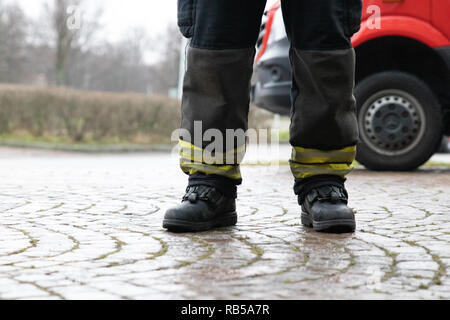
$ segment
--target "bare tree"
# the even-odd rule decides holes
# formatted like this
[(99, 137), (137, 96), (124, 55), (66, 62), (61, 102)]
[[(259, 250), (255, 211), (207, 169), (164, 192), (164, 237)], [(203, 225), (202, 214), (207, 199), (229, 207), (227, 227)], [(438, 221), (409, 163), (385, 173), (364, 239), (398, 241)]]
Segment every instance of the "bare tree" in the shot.
[(159, 54), (162, 58), (151, 67), (152, 78), (151, 85), (154, 93), (167, 94), (171, 88), (177, 88), (178, 84), (179, 69), (181, 36), (176, 25), (170, 24), (167, 28), (165, 34), (160, 36), (161, 37), (154, 42), (154, 47), (158, 48)]
[(148, 91), (149, 78), (148, 67), (145, 60), (145, 53), (147, 49), (149, 41), (146, 32), (141, 29), (132, 29), (124, 36), (123, 40), (116, 43), (104, 43), (98, 48), (79, 52), (75, 56), (70, 59), (67, 70), (70, 75), (67, 85), (73, 87), (90, 90), (113, 91), (132, 91), (144, 93)]
[[(50, 84), (88, 90), (115, 91), (119, 92), (130, 91), (145, 93), (157, 93), (167, 95), (170, 89), (177, 87), (180, 50), (180, 36), (177, 27), (171, 24), (162, 35), (150, 38), (147, 30), (142, 28), (130, 29), (122, 40), (114, 43), (100, 38), (101, 25), (99, 21), (103, 11), (84, 0), (48, 0), (44, 2), (42, 16), (36, 21), (29, 20), (18, 5), (2, 5), (2, 0), (0, 0), (0, 82), (30, 83), (44, 85)], [(155, 63), (149, 64), (148, 56), (156, 59)]]
[(25, 15), (17, 5), (2, 5), (0, 2), (0, 82), (21, 82), (26, 81), (27, 75), (25, 68), (26, 62), (26, 47), (27, 23)]
[(84, 13), (85, 5), (85, 0), (53, 0), (52, 4), (46, 3), (45, 10), (47, 18), (51, 23), (50, 38), (55, 51), (54, 63), (55, 85), (66, 85), (68, 81), (67, 66), (68, 61), (75, 55), (88, 48), (92, 39), (96, 32), (100, 29), (99, 18), (102, 12), (99, 8), (89, 20)]

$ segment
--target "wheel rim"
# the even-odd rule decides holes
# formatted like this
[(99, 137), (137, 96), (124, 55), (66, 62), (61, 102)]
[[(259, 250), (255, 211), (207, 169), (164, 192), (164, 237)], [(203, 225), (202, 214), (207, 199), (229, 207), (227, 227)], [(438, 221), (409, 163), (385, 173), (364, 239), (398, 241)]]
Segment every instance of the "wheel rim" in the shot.
[(380, 154), (392, 156), (405, 154), (415, 148), (420, 142), (425, 132), (426, 122), (425, 114), (423, 106), (411, 95), (403, 91), (391, 89), (380, 92), (369, 98), (362, 107), (359, 116), (359, 121), (361, 132), (361, 137), (365, 144)]

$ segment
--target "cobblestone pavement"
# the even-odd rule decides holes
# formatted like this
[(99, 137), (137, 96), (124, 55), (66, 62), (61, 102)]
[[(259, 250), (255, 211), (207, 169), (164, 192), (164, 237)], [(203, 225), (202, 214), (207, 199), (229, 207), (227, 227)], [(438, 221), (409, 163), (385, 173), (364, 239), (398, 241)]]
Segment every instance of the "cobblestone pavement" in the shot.
[(240, 189), (239, 212), (241, 218), (237, 227), (197, 234), (170, 234), (161, 229), (161, 221), (165, 210), (179, 202), (184, 190), (186, 179), (166, 154), (108, 155), (101, 156), (30, 152), (6, 152), (2, 150), (0, 156), (0, 299), (310, 299), (357, 299), (450, 298), (450, 169), (423, 169), (414, 173), (379, 173), (357, 170), (350, 177), (348, 187), (351, 194), (351, 206), (357, 211), (358, 229), (355, 234), (337, 235), (319, 234), (300, 226), (299, 209), (292, 194), (292, 179), (288, 167), (282, 167), (276, 172), (265, 166), (247, 166), (243, 168), (245, 183)]

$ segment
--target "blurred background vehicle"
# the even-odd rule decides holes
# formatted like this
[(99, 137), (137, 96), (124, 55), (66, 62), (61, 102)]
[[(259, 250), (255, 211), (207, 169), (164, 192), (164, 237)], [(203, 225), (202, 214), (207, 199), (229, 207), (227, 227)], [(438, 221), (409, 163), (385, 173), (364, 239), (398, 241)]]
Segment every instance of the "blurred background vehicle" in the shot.
[(438, 152), (441, 153), (450, 153), (450, 138), (448, 137), (444, 137), (442, 140), (440, 147)]
[[(361, 140), (357, 160), (371, 170), (413, 170), (425, 163), (438, 150), (444, 152), (448, 151), (448, 140), (442, 134), (450, 134), (450, 0), (364, 0), (363, 16), (361, 30), (351, 38), (357, 54), (356, 95)], [(258, 52), (255, 65), (255, 75), (252, 90), (252, 100), (261, 108), (283, 115), (290, 115), (290, 100), (291, 74), (288, 54), (290, 45), (286, 35), (279, 0), (265, 14), (258, 43)]]

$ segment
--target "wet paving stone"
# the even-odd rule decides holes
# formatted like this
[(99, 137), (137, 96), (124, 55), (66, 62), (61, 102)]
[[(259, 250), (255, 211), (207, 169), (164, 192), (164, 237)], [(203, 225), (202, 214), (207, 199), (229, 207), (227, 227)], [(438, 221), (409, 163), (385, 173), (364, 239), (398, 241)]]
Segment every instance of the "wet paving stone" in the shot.
[(450, 169), (428, 168), (410, 173), (378, 173), (358, 169), (350, 176), (347, 184), (351, 198), (350, 205), (357, 213), (358, 228), (354, 234), (333, 235), (317, 233), (301, 226), (300, 211), (292, 191), (293, 180), (288, 167), (282, 166), (277, 170), (256, 166), (244, 166), (242, 170), (245, 180), (239, 191), (238, 211), (240, 219), (236, 227), (195, 234), (171, 234), (162, 229), (162, 219), (167, 209), (179, 203), (185, 188), (186, 178), (179, 170), (175, 159), (165, 154), (119, 155), (91, 155), (44, 153), (36, 155), (25, 153), (4, 154), (0, 151), (0, 276), (0, 299), (334, 299), (450, 299)]

